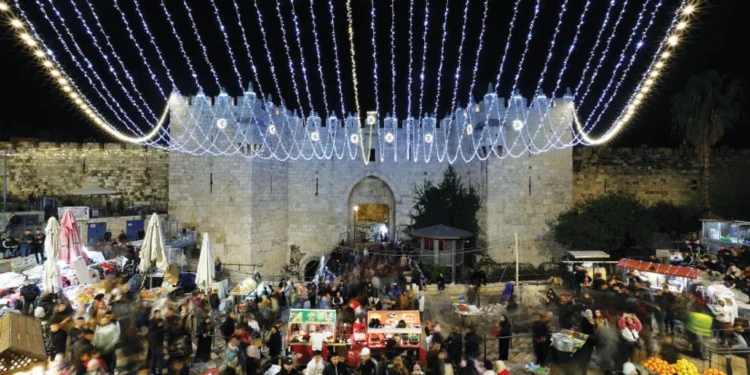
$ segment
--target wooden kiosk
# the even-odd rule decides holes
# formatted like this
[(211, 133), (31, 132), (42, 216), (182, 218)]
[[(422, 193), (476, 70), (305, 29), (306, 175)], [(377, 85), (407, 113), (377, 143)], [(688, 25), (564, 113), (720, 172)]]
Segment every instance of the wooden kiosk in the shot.
[(392, 349), (399, 353), (406, 351), (410, 354), (411, 358), (419, 358), (419, 363), (425, 364), (426, 351), (423, 347), (423, 331), (419, 311), (368, 311), (366, 323), (355, 324), (353, 328), (352, 346), (347, 355), (347, 362), (351, 365), (357, 365), (360, 361), (360, 350), (365, 347), (370, 349), (374, 357), (379, 358), (388, 350), (387, 344), (389, 340), (394, 340), (396, 345)]

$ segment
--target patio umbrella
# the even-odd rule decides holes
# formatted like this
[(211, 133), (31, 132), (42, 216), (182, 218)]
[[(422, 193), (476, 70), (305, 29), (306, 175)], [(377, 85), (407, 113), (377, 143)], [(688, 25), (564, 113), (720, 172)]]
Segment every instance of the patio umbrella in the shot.
[(197, 269), (196, 284), (199, 288), (207, 289), (213, 281), (215, 276), (215, 268), (213, 251), (208, 233), (203, 233), (203, 237), (200, 256)]
[(56, 292), (60, 290), (62, 286), (61, 272), (57, 260), (60, 254), (60, 241), (59, 236), (60, 226), (56, 218), (53, 216), (49, 218), (45, 231), (44, 251), (47, 258), (44, 265), (43, 290), (46, 291)]
[(140, 253), (141, 260), (139, 266), (140, 273), (147, 273), (151, 267), (166, 271), (168, 267), (167, 259), (160, 220), (158, 215), (154, 212), (148, 223)]
[(60, 250), (60, 259), (71, 265), (72, 265), (73, 261), (79, 258), (83, 258), (86, 263), (90, 265), (91, 261), (84, 251), (78, 225), (73, 213), (72, 210), (66, 209), (60, 224), (59, 236)]

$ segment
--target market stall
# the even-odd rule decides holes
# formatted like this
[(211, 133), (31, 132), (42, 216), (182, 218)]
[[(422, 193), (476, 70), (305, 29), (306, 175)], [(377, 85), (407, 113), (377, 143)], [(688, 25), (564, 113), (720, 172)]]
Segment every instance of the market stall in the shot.
[(709, 250), (713, 252), (717, 251), (722, 244), (728, 247), (734, 246), (738, 248), (741, 245), (750, 245), (750, 222), (746, 221), (707, 219), (702, 220), (702, 242), (704, 246), (708, 246)]
[(312, 346), (313, 336), (323, 335), (323, 343), (322, 350), (323, 358), (328, 358), (328, 352), (334, 349), (331, 347), (343, 347), (347, 345), (347, 340), (341, 336), (337, 336), (336, 328), (337, 320), (336, 310), (302, 309), (290, 309), (287, 331), (287, 344), (291, 351), (295, 353), (301, 358), (297, 363), (307, 363), (312, 357), (313, 350)]
[(627, 259), (622, 259), (617, 263), (617, 268), (626, 272), (636, 271), (638, 276), (641, 281), (648, 284), (650, 288), (657, 289), (661, 289), (666, 284), (673, 293), (682, 293), (692, 284), (700, 281), (699, 270), (691, 267), (678, 266)]
[(361, 323), (353, 325), (352, 346), (347, 355), (347, 361), (351, 366), (360, 362), (359, 354), (362, 348), (366, 347), (370, 349), (374, 357), (379, 357), (389, 350), (400, 352), (407, 351), (410, 358), (419, 358), (421, 363), (424, 363), (426, 356), (426, 350), (422, 347), (423, 333), (419, 311), (368, 311), (366, 323)]

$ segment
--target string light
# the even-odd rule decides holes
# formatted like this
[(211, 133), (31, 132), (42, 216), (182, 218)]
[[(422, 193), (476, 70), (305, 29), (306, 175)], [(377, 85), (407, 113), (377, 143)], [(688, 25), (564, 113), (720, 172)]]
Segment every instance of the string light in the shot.
[(424, 28), (423, 39), (424, 44), (421, 63), (420, 84), (420, 88), (419, 111), (417, 112), (417, 116), (421, 117), (423, 113), (423, 103), (425, 78), (426, 60), (428, 45), (427, 37), (429, 28), (429, 18), (430, 10), (429, 1), (425, 1), (425, 9)]
[[(356, 114), (356, 123), (358, 131), (358, 135), (357, 139), (362, 139), (362, 128), (360, 124), (361, 120), (360, 119), (361, 111), (360, 107), (357, 74), (356, 60), (354, 39), (353, 18), (351, 3), (351, 0), (347, 0), (346, 3), (348, 26), (348, 32), (350, 47), (350, 53), (352, 68), (352, 78), (354, 90)], [(365, 150), (363, 142), (358, 142), (362, 153), (362, 158), (365, 165), (369, 165), (369, 159), (368, 155), (365, 155)], [(372, 139), (372, 127), (370, 127), (369, 132), (370, 139), (367, 150), (371, 149)]]
[[(412, 117), (413, 115), (412, 107), (413, 103), (412, 101), (413, 65), (413, 20), (414, 16), (413, 12), (414, 8), (414, 0), (410, 0), (409, 11), (409, 68), (407, 94), (408, 97), (407, 102), (407, 119)], [(407, 129), (407, 157), (410, 153), (409, 148), (410, 147), (409, 136), (410, 131)], [(426, 2), (426, 9), (429, 10), (429, 2)], [(426, 12), (425, 20), (425, 24), (427, 25), (427, 13)], [(407, 120), (407, 127), (409, 127), (409, 121)], [(425, 43), (425, 49), (427, 44)]]
[(216, 5), (215, 0), (211, 0), (211, 4), (213, 8), (216, 20), (219, 25), (219, 30), (220, 30), (229, 55), (233, 70), (236, 76), (238, 85), (241, 91), (244, 87), (243, 80), (241, 74), (238, 69), (236, 61), (232, 47), (229, 44), (229, 38), (225, 30), (225, 27), (221, 19), (218, 7)]
[[(299, 26), (297, 16), (295, 9), (294, 1), (291, 1), (291, 8), (292, 18), (294, 25), (296, 39), (299, 52), (300, 56), (300, 62), (303, 80), (310, 110), (310, 111), (314, 112), (314, 106), (312, 100), (312, 96), (310, 92), (308, 80), (306, 72), (306, 62), (301, 40)], [(311, 5), (312, 7), (312, 0)], [(283, 28), (283, 21), (282, 26)]]
[(396, 78), (397, 74), (395, 62), (395, 20), (395, 0), (391, 0), (391, 24), (390, 33), (391, 55), (391, 79), (392, 87), (391, 85), (392, 93), (392, 113), (394, 117), (398, 118), (396, 103), (397, 99), (396, 88)]
[[(216, 86), (220, 91), (222, 86), (218, 77), (218, 75), (208, 55), (208, 51), (205, 45), (202, 41), (201, 35), (192, 15), (192, 10), (188, 5), (186, 0), (183, 0), (183, 5), (190, 21), (193, 33), (201, 49), (203, 57), (209, 68), (213, 76)], [(162, 4), (164, 5), (164, 0), (162, 0)], [(166, 12), (166, 6), (165, 9)]]
[(10, 6), (6, 3), (4, 2), (0, 2), (0, 11), (4, 11), (2, 12), (8, 11), (10, 10)]
[[(671, 46), (670, 39), (678, 21), (680, 14), (685, 15), (684, 8), (689, 5), (686, 0), (683, 0), (680, 7), (676, 11), (665, 37), (659, 48), (656, 52), (649, 67), (644, 74), (642, 82), (637, 86), (628, 102), (629, 104), (622, 111), (619, 117), (615, 120), (613, 124), (604, 134), (597, 138), (592, 137), (587, 133), (583, 131), (583, 124), (581, 124), (577, 116), (573, 115), (574, 123), (583, 140), (589, 145), (598, 145), (606, 143), (615, 137), (624, 127), (632, 117), (634, 112), (650, 90), (651, 89), (643, 84), (645, 79), (655, 67), (661, 63), (663, 68), (663, 61), (657, 61), (661, 58), (662, 60), (671, 55), (666, 49)], [(668, 53), (665, 58), (664, 53)]]
[[(277, 1), (276, 4), (277, 16), (279, 19), (281, 26), (282, 35), (282, 39), (287, 56), (289, 69), (297, 103), (297, 107), (305, 114), (298, 88), (296, 81), (296, 76), (292, 57), (291, 56), (290, 50), (286, 35), (284, 19), (280, 7), (280, 1)], [(257, 6), (257, 0), (256, 1), (256, 8)]]
[(447, 32), (446, 27), (449, 15), (450, 1), (446, 0), (446, 7), (444, 13), (444, 18), (442, 26), (441, 51), (440, 49), (440, 60), (438, 69), (437, 82), (437, 91), (435, 105), (434, 111), (436, 112), (440, 102), (441, 90), (442, 85), (441, 82), (442, 69), (444, 61), (445, 43)]
[[(317, 68), (319, 75), (323, 92), (323, 96), (324, 106), (326, 117), (329, 113), (329, 108), (327, 98), (327, 93), (323, 71), (322, 65), (323, 67), (321, 56), (317, 30), (316, 18), (313, 6), (314, 1), (310, 1), (310, 12), (312, 19), (313, 32), (317, 59)], [(295, 27), (297, 27), (296, 24), (296, 15), (295, 18)]]

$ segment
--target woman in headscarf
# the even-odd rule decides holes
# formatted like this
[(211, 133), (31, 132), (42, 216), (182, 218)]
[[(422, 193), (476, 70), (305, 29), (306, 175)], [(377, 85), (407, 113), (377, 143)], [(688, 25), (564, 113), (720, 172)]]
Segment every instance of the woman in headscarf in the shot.
[(511, 325), (506, 315), (501, 315), (500, 320), (497, 324), (495, 332), (496, 336), (498, 339), (498, 343), (499, 359), (504, 361), (508, 360), (509, 354), (509, 350), (512, 344), (512, 340), (511, 336), (512, 334)]
[(202, 322), (198, 325), (197, 332), (197, 342), (196, 359), (207, 363), (210, 359), (211, 349), (211, 334), (212, 330), (210, 317), (207, 314)]

